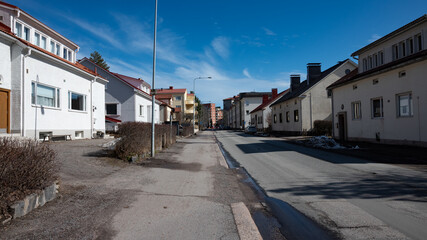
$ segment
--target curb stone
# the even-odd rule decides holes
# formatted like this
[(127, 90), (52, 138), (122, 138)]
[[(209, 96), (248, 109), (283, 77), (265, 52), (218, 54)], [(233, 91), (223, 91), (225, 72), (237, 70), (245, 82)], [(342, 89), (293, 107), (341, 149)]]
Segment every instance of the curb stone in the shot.
[(232, 203), (231, 206), (235, 221), (238, 231), (239, 236), (241, 240), (261, 240), (263, 239), (254, 221), (253, 220), (249, 211), (245, 204), (243, 202), (240, 202), (236, 203)]

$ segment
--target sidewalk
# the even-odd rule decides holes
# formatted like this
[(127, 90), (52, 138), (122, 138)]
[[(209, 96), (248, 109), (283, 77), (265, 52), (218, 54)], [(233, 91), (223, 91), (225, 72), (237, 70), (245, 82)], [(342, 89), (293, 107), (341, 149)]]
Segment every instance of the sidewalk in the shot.
[[(10, 225), (0, 229), (0, 239), (16, 239), (29, 238), (44, 239), (48, 238), (57, 239), (239, 239), (239, 231), (236, 223), (251, 221), (250, 217), (236, 219), (232, 212), (242, 212), (241, 207), (234, 210), (231, 206), (243, 202), (253, 211), (253, 207), (259, 201), (251, 189), (242, 182), (238, 173), (220, 165), (221, 155), (212, 132), (199, 132), (196, 137), (180, 139), (178, 143), (158, 154), (155, 158), (140, 165), (130, 165), (111, 158), (103, 153), (99, 146), (106, 140), (88, 140), (53, 143), (51, 147), (57, 150), (61, 163), (61, 175), (62, 182), (60, 191), (61, 197), (24, 217), (13, 221)], [(269, 226), (260, 230), (276, 239), (282, 239), (277, 228)], [(256, 213), (257, 217), (264, 222), (273, 221), (269, 218)]]

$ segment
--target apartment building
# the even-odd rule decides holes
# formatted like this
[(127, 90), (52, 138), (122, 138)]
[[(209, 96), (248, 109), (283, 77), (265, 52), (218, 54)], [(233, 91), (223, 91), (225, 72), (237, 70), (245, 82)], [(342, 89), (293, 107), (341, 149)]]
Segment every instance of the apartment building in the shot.
[(38, 139), (48, 135), (58, 135), (69, 136), (73, 138), (92, 138), (98, 133), (105, 132), (105, 85), (108, 81), (76, 61), (76, 53), (79, 49), (78, 45), (16, 6), (2, 2), (0, 2), (0, 132)]
[(326, 87), (349, 73), (357, 67), (355, 63), (348, 59), (338, 63), (324, 71), (321, 71), (321, 63), (307, 63), (307, 79), (301, 83), (300, 79), (300, 75), (290, 75), (290, 86), (289, 91), (271, 105), (273, 121), (272, 124), (272, 130), (278, 132), (290, 135), (299, 135), (305, 132), (312, 130), (314, 126), (314, 121), (319, 120), (328, 121), (332, 121), (331, 99), (326, 90)]
[(193, 124), (193, 114), (195, 103), (195, 98), (194, 94), (187, 92), (187, 89), (175, 89), (172, 85), (167, 89), (156, 89), (156, 95), (158, 96), (171, 95), (173, 100), (171, 107), (175, 108), (174, 109), (173, 117), (174, 121), (179, 121), (182, 125), (182, 123), (186, 123)]
[(332, 96), (333, 136), (338, 139), (345, 140), (370, 141), (394, 144), (413, 144), (427, 146), (427, 90), (427, 83), (426, 79), (427, 73), (427, 14), (417, 19), (354, 52), (351, 56), (359, 60), (358, 68), (329, 86), (328, 88)]

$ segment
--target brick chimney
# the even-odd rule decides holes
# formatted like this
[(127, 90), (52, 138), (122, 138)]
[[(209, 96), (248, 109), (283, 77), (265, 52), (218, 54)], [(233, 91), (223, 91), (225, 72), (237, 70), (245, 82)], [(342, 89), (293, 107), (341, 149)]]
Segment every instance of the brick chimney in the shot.
[(263, 95), (262, 104), (266, 103), (268, 100), (268, 95)]
[(273, 88), (272, 91), (272, 98), (274, 98), (278, 95), (278, 91), (277, 88)]
[(300, 75), (298, 74), (294, 74), (290, 75), (290, 92), (291, 92), (298, 88), (300, 84)]
[(169, 89), (172, 90), (173, 88), (173, 86), (170, 86)]
[(317, 78), (321, 75), (321, 63), (308, 63), (307, 66), (307, 85), (309, 85), (311, 81)]

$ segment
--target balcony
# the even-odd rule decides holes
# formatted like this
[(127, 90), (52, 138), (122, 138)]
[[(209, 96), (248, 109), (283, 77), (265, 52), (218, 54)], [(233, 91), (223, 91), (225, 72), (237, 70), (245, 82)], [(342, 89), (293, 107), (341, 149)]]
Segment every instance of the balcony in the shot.
[(187, 99), (186, 101), (185, 99), (185, 104), (188, 105), (194, 105), (194, 99)]

